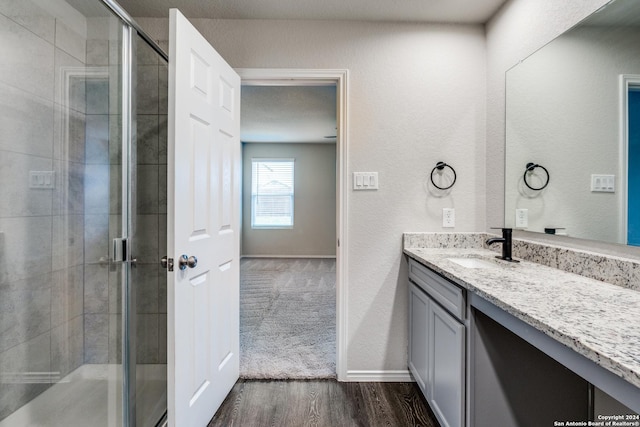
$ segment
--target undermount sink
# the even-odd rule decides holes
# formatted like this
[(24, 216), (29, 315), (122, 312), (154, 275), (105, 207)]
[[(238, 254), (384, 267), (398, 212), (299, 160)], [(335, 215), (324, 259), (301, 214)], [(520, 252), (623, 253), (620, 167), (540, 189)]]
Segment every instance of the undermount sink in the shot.
[(447, 258), (447, 260), (466, 268), (482, 269), (483, 268), (496, 268), (497, 265), (491, 261), (478, 258)]

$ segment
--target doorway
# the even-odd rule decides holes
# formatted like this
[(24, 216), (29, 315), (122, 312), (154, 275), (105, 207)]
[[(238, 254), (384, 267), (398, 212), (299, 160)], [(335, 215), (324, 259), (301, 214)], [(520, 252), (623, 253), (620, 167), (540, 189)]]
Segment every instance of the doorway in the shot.
[(621, 191), (620, 208), (620, 242), (635, 246), (640, 246), (640, 199), (633, 196), (640, 192), (640, 134), (640, 75), (620, 75), (620, 115), (621, 119), (620, 126), (620, 175), (619, 184)]
[(628, 88), (628, 131), (627, 154), (628, 159), (627, 170), (627, 245), (640, 246), (640, 198), (631, 196), (640, 193), (640, 160), (640, 85), (633, 85)]
[[(335, 346), (334, 350), (335, 374), (339, 380), (346, 378), (345, 350), (346, 324), (344, 318), (346, 302), (345, 284), (346, 280), (346, 190), (346, 156), (347, 152), (346, 127), (346, 114), (347, 70), (275, 70), (241, 69), (238, 72), (242, 79), (243, 87), (256, 89), (268, 87), (326, 87), (334, 89), (336, 110), (334, 132), (324, 132), (323, 139), (314, 147), (326, 153), (328, 145), (333, 143), (334, 163), (333, 175), (335, 188), (333, 195), (335, 203), (333, 210), (335, 221), (329, 240), (335, 253), (335, 259), (332, 272), (331, 264), (321, 255), (327, 255), (325, 242), (325, 253), (318, 252), (305, 259), (305, 265), (295, 259), (287, 260), (290, 264), (287, 268), (282, 257), (272, 258), (280, 270), (290, 268), (294, 271), (301, 268), (316, 269), (319, 274), (333, 274), (335, 279)], [(244, 167), (253, 167), (252, 158), (257, 161), (265, 156), (260, 155), (252, 156), (250, 153), (244, 161)], [(244, 219), (242, 235), (253, 230), (249, 219)], [(252, 203), (252, 195), (244, 195), (243, 204)], [(260, 262), (254, 263), (253, 268), (265, 263), (265, 258), (252, 258)], [(274, 156), (269, 157), (284, 161), (288, 156), (276, 155), (274, 150)], [(251, 183), (245, 182), (244, 191), (251, 190)], [(281, 249), (281, 255), (288, 255), (286, 249)], [(243, 210), (251, 212), (246, 205)], [(253, 145), (248, 151), (255, 150)], [(249, 179), (245, 173), (245, 180)]]

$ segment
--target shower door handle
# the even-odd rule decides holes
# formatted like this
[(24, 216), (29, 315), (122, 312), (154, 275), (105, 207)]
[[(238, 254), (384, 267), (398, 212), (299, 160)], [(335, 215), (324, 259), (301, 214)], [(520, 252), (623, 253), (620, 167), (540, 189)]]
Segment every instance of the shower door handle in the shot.
[(184, 254), (180, 256), (179, 263), (179, 269), (182, 270), (186, 270), (187, 267), (191, 268), (195, 268), (197, 265), (198, 259), (194, 256), (188, 256)]

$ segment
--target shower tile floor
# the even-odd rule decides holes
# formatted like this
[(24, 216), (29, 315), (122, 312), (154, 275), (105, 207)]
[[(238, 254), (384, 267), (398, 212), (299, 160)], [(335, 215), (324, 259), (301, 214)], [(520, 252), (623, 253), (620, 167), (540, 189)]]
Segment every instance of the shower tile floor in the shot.
[[(0, 422), (0, 427), (58, 427), (117, 426), (121, 425), (122, 386), (121, 377), (121, 365), (96, 365), (88, 364), (80, 367), (28, 403)], [(157, 414), (144, 422), (139, 419), (138, 426), (154, 426), (166, 409), (166, 364), (137, 365), (137, 409), (142, 414)]]

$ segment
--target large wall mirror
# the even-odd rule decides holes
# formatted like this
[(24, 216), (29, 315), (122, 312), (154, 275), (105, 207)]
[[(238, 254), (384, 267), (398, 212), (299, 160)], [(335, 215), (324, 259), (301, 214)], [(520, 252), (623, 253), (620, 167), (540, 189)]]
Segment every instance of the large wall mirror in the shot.
[(636, 0), (615, 0), (545, 46), (508, 71), (506, 77), (506, 132), (505, 221), (508, 226), (529, 231), (565, 234), (572, 237), (640, 246), (640, 2)]

